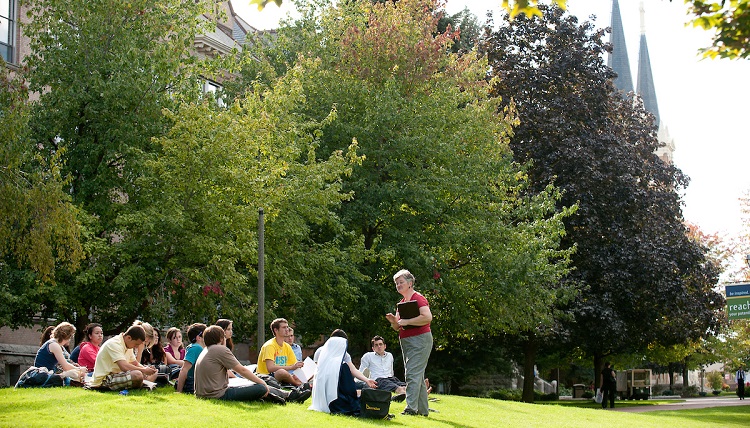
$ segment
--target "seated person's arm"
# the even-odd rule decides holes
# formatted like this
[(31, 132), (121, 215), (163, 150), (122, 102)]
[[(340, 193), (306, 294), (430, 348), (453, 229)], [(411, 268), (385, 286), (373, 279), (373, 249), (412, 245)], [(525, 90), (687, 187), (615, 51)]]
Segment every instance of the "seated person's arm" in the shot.
[(347, 365), (348, 365), (351, 373), (355, 378), (364, 382), (371, 388), (376, 389), (378, 383), (373, 380), (369, 379), (365, 376), (358, 370), (356, 368), (351, 361), (347, 361)]
[(76, 366), (72, 364), (66, 360), (63, 353), (62, 348), (58, 343), (53, 342), (49, 344), (49, 349), (55, 357), (58, 364), (62, 367), (63, 371), (66, 371), (76, 369)]
[(149, 367), (144, 367), (139, 364), (135, 363), (131, 363), (124, 360), (119, 360), (115, 362), (123, 373), (124, 372), (135, 370), (139, 371), (148, 376), (156, 373), (156, 369)]
[(303, 363), (299, 361), (292, 365), (286, 366), (282, 366), (276, 365), (274, 361), (270, 359), (266, 359), (266, 366), (269, 373), (273, 373), (281, 368), (290, 372), (298, 368), (303, 367)]
[(184, 361), (184, 365), (182, 367), (178, 376), (176, 387), (176, 392), (182, 392), (186, 382), (187, 376), (188, 371), (192, 368), (192, 364), (188, 361)]
[(179, 360), (174, 357), (171, 352), (166, 352), (166, 364), (172, 365), (173, 364), (180, 365), (178, 366), (182, 366), (184, 365), (184, 361), (183, 360)]
[(254, 374), (250, 369), (241, 364), (237, 364), (236, 366), (232, 368), (232, 371), (236, 372), (243, 376), (244, 378), (249, 380), (257, 384), (265, 385), (268, 392), (268, 387), (266, 383), (261, 379)]

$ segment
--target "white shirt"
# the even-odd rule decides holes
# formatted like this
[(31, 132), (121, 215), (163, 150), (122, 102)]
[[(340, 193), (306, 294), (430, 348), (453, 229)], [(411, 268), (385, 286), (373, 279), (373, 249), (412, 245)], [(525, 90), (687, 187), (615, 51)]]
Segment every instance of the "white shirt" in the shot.
[(741, 379), (743, 381), (747, 380), (746, 379), (746, 376), (743, 370), (742, 371), (741, 369), (736, 372), (736, 382), (739, 383)]
[(362, 357), (359, 369), (363, 373), (365, 369), (369, 368), (369, 379), (375, 380), (379, 378), (393, 377), (394, 375), (393, 367), (394, 359), (390, 352), (385, 352), (382, 356), (374, 352), (368, 352)]

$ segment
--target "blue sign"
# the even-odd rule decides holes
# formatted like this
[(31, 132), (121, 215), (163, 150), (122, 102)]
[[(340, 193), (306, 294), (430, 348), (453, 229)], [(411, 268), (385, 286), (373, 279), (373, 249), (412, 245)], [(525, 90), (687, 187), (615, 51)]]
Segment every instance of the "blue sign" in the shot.
[(725, 285), (727, 308), (727, 314), (729, 319), (746, 319), (750, 318), (750, 284), (747, 283), (743, 284)]

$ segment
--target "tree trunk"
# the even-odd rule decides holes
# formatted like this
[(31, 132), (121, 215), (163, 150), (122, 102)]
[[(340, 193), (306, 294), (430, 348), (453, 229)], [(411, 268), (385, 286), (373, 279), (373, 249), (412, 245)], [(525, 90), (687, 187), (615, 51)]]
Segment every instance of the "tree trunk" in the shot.
[(594, 381), (595, 389), (602, 387), (601, 371), (603, 370), (604, 366), (603, 356), (595, 353), (594, 358)]
[(670, 385), (669, 389), (674, 392), (674, 368), (673, 363), (669, 363), (668, 366), (669, 383)]
[(538, 347), (538, 344), (534, 336), (524, 341), (523, 345), (524, 357), (524, 381), (523, 386), (522, 401), (528, 403), (534, 403), (534, 380), (535, 382), (534, 369), (535, 359)]
[(687, 357), (683, 360), (682, 369), (682, 375), (683, 381), (682, 396), (686, 397), (690, 396), (687, 393), (689, 385), (688, 372), (688, 361), (689, 357)]

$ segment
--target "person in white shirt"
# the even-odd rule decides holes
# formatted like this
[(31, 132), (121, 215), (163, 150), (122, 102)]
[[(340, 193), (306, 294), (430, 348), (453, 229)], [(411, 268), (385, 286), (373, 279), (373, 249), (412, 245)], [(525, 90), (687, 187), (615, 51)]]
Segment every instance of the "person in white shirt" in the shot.
[(736, 372), (737, 394), (741, 400), (744, 400), (744, 391), (746, 379), (745, 373), (742, 364)]
[(373, 352), (366, 353), (361, 359), (359, 371), (362, 372), (369, 368), (369, 379), (375, 380), (377, 384), (377, 389), (386, 390), (397, 394), (393, 397), (393, 401), (404, 401), (406, 393), (406, 383), (401, 381), (395, 377), (393, 367), (394, 360), (393, 356), (390, 352), (386, 352), (386, 345), (382, 336), (376, 336), (371, 339), (371, 344)]

